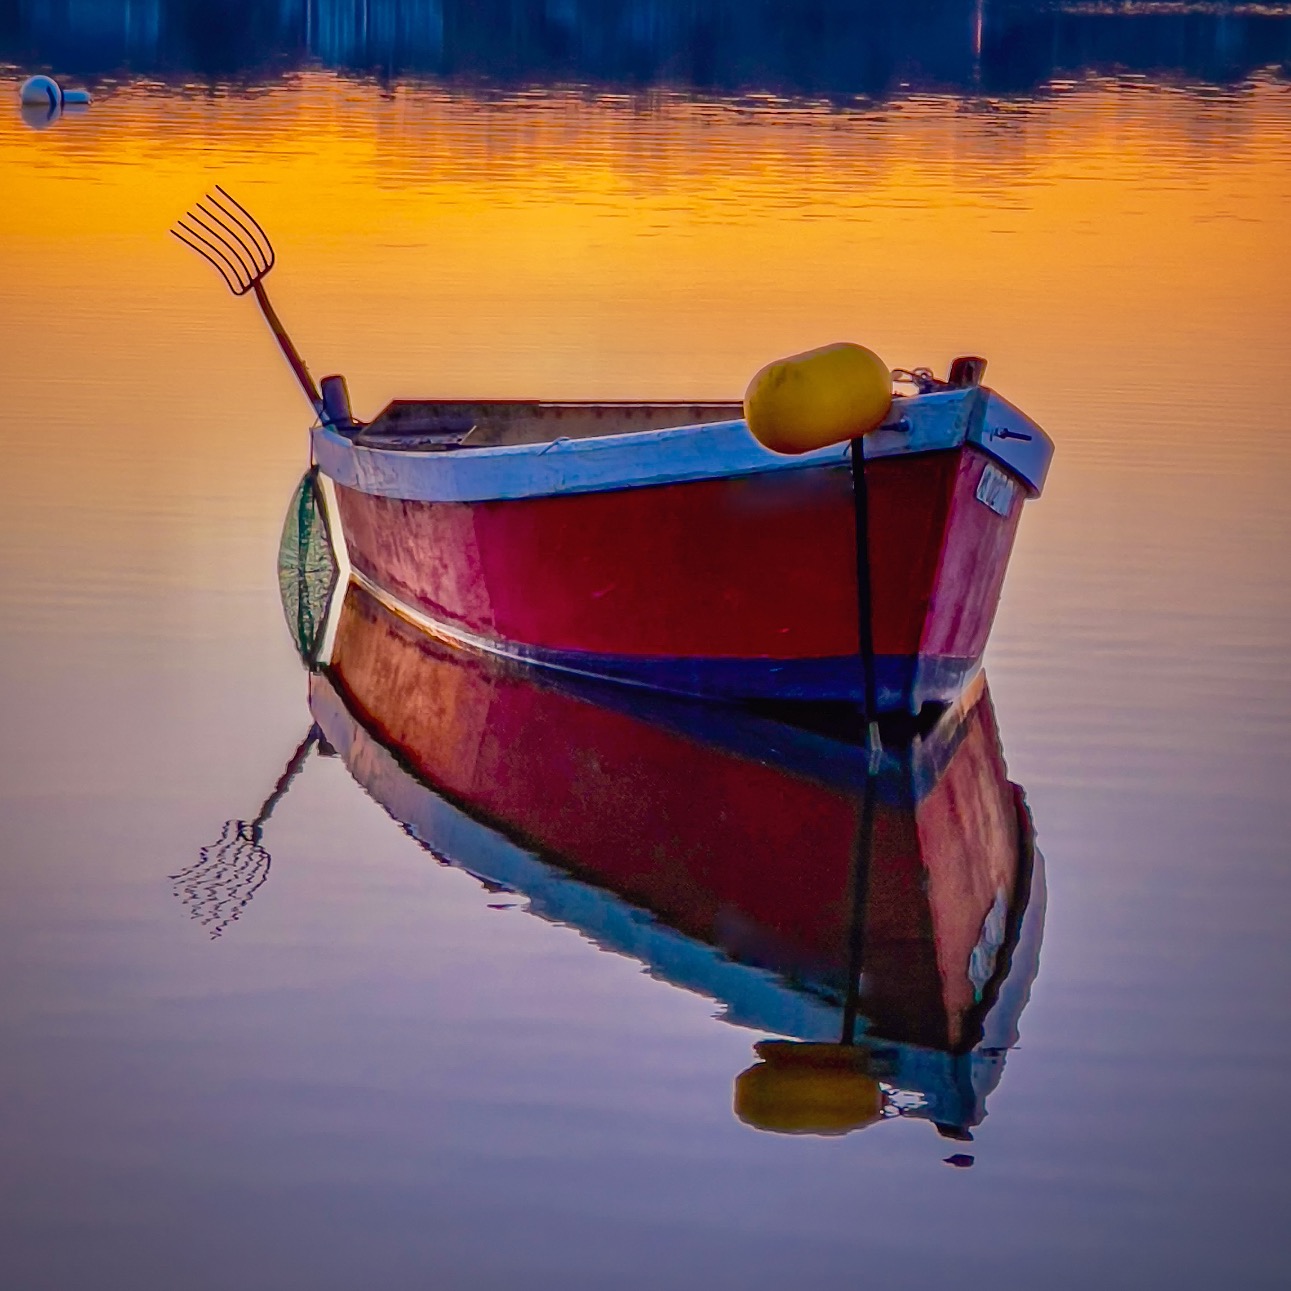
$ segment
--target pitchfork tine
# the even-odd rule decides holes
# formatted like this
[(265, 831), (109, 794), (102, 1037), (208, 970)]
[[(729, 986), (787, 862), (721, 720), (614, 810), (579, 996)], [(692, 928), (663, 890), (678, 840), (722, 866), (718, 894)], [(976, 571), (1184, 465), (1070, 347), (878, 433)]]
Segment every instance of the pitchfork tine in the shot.
[(222, 260), (223, 256), (219, 259), (193, 239), (196, 235), (181, 221), (169, 232), (185, 245), (197, 252), (220, 273), (230, 291), (236, 295), (242, 294), (243, 289), (240, 282), (231, 277)]
[(263, 243), (267, 254), (267, 264), (264, 272), (267, 273), (273, 266), (276, 260), (272, 243), (267, 234), (255, 217), (225, 190), (218, 183), (215, 190), (220, 194), (242, 214), (254, 229)]
[(195, 229), (185, 226), (188, 232), (199, 238), (219, 254), (234, 270), (239, 283), (239, 294), (246, 293), (255, 277), (254, 266), (249, 267), (244, 257), (245, 251), (232, 243), (198, 215), (199, 206), (185, 217), (216, 239), (227, 252), (227, 255)]
[(240, 252), (239, 258), (249, 265), (248, 276), (253, 279), (263, 275), (267, 270), (262, 253), (254, 241), (248, 242), (249, 234), (239, 225), (231, 225), (226, 212), (217, 203), (215, 211), (210, 209), (199, 202), (192, 214), (196, 218), (197, 211), (214, 222), (236, 245), (235, 251)]
[(171, 235), (177, 238), (184, 245), (195, 251), (220, 272), (230, 290), (234, 290), (234, 285), (228, 276), (227, 271), (200, 246), (189, 237), (184, 235), (188, 232), (180, 221), (170, 231)]
[(187, 233), (205, 245), (225, 263), (230, 270), (237, 284), (236, 294), (242, 294), (248, 289), (250, 275), (237, 251), (230, 245), (193, 212), (189, 212), (179, 224)]

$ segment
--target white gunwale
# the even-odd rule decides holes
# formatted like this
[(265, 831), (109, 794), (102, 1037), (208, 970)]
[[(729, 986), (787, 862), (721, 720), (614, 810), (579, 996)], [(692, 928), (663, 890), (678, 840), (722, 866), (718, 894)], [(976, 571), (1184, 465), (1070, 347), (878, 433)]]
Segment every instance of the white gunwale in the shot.
[[(313, 428), (313, 454), (323, 474), (337, 484), (368, 494), (412, 501), (468, 503), (608, 491), (846, 464), (850, 459), (850, 442), (791, 457), (767, 449), (752, 436), (743, 419), (584, 438), (556, 438), (547, 442), (422, 451), (357, 444), (328, 425)], [(973, 387), (896, 399), (886, 423), (864, 440), (866, 460), (952, 449), (967, 442), (976, 444), (1015, 474), (1032, 497), (1039, 494), (1053, 449), (1047, 434), (994, 392)]]

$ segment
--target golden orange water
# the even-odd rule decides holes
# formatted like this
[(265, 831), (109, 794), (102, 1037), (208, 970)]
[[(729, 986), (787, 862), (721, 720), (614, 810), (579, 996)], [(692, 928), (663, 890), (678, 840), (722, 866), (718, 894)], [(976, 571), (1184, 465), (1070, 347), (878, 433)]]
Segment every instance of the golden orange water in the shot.
[[(344, 371), (360, 416), (395, 396), (739, 397), (750, 375), (771, 358), (842, 338), (870, 345), (894, 365), (943, 367), (958, 352), (989, 356), (988, 380), (1047, 427), (1059, 444), (1050, 492), (1024, 523), (996, 646), (1030, 652), (1078, 640), (1090, 617), (1079, 572), (1101, 569), (1098, 613), (1124, 614), (1150, 596), (1187, 615), (1203, 595), (1214, 640), (1286, 576), (1255, 569), (1244, 552), (1284, 546), (1288, 452), (1280, 397), (1291, 312), (1291, 90), (1271, 79), (1222, 93), (1095, 79), (1021, 101), (919, 97), (857, 110), (763, 98), (708, 102), (662, 92), (614, 95), (559, 90), (497, 95), (411, 84), (389, 90), (319, 72), (248, 92), (123, 87), (39, 134), (8, 113), (0, 121), (0, 267), (6, 294), (0, 337), (21, 470), (3, 485), (6, 585), (53, 586), (67, 565), (65, 526), (41, 527), (56, 501), (90, 507), (127, 567), (160, 567), (173, 581), (204, 588), (259, 578), (264, 546), (230, 541), (230, 520), (273, 511), (302, 455), (309, 412), (249, 300), (232, 300), (210, 269), (165, 234), (175, 217), (217, 181), (252, 209), (274, 237), (279, 259), (268, 287), (314, 372)], [(143, 517), (178, 500), (207, 519), (170, 537)], [(1158, 656), (1180, 629), (1168, 616), (1146, 627)], [(1019, 597), (1045, 623), (1010, 636)]]
[[(774, 102), (703, 103), (664, 94), (603, 97), (558, 92), (491, 98), (405, 86), (388, 95), (320, 73), (250, 94), (117, 90), (84, 115), (37, 135), (9, 116), (0, 135), (6, 194), (0, 225), (11, 304), (3, 340), (22, 371), (39, 373), (44, 313), (112, 328), (121, 348), (96, 347), (103, 364), (132, 353), (186, 357), (178, 328), (222, 325), (228, 317), (199, 263), (180, 260), (162, 234), (172, 219), (216, 180), (247, 201), (275, 236), (282, 264), (271, 283), (305, 353), (348, 372), (361, 406), (374, 408), (392, 393), (731, 396), (768, 356), (845, 336), (861, 338), (899, 364), (936, 363), (972, 347), (994, 356), (994, 380), (1051, 420), (1070, 411), (1052, 393), (1055, 384), (1119, 385), (1146, 363), (1210, 364), (1216, 381), (1193, 380), (1199, 398), (1218, 399), (1219, 372), (1254, 372), (1279, 349), (1273, 334), (1286, 320), (1288, 253), (1282, 219), (1289, 196), (1284, 85), (1268, 82), (1229, 98), (1094, 81), (1037, 103), (912, 100), (893, 108), (853, 112)], [(1242, 335), (1210, 324), (1237, 297), (1266, 325)], [(199, 366), (214, 381), (248, 358), (223, 364), (209, 345)], [(1169, 99), (1175, 138), (1160, 139), (1161, 98)], [(1196, 345), (1192, 355), (1160, 353), (1164, 339)]]

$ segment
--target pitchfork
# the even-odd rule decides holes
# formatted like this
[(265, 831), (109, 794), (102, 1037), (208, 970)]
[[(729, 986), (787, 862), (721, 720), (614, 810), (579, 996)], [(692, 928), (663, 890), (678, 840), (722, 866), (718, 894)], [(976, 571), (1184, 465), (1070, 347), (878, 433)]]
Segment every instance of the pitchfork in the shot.
[(263, 281), (275, 264), (275, 254), (270, 240), (258, 221), (220, 186), (216, 184), (214, 193), (209, 194), (178, 220), (171, 234), (200, 255), (218, 271), (232, 293), (239, 297), (251, 292), (297, 379), (321, 420), (331, 421), (317, 386), (269, 301)]

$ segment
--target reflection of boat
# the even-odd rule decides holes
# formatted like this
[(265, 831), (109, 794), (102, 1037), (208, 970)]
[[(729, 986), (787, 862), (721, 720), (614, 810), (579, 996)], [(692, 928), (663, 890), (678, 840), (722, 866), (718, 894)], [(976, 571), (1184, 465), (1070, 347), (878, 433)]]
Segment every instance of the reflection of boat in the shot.
[[(925, 371), (891, 373), (874, 354), (845, 343), (766, 367), (741, 403), (394, 401), (367, 425), (353, 419), (343, 379), (333, 375), (317, 386), (268, 301), (263, 281), (276, 262), (267, 235), (245, 208), (219, 188), (178, 221), (173, 234), (212, 264), (235, 294), (253, 294), (318, 418), (310, 454), (333, 496), (335, 520), (356, 577), (394, 609), (454, 644), (572, 672), (675, 693), (714, 698), (861, 702), (871, 719), (950, 701), (978, 668), (995, 614), (1024, 499), (1039, 495), (1053, 454), (1046, 433), (981, 382), (985, 360), (968, 356), (955, 360), (944, 382)], [(917, 392), (894, 399), (893, 378), (911, 381)]]
[[(979, 680), (921, 741), (876, 756), (858, 744), (749, 713), (533, 671), (505, 660), (463, 652), (434, 639), (352, 582), (323, 633), (321, 604), (300, 610), (331, 577), (316, 570), (287, 596), (288, 618), (306, 655), (326, 651), (309, 676), (312, 720), (364, 789), (435, 856), (527, 897), (532, 913), (574, 927), (601, 946), (639, 959), (653, 975), (719, 1000), (727, 1021), (817, 1046), (759, 1048), (762, 1061), (739, 1079), (736, 1110), (765, 1128), (847, 1128), (899, 1108), (961, 1136), (985, 1114), (984, 1100), (999, 1078), (1037, 963), (1044, 896), (1020, 792), (1007, 780), (988, 693)], [(299, 502), (286, 531), (292, 558), (324, 530), (303, 521)], [(838, 1040), (850, 1042), (840, 1070)]]

